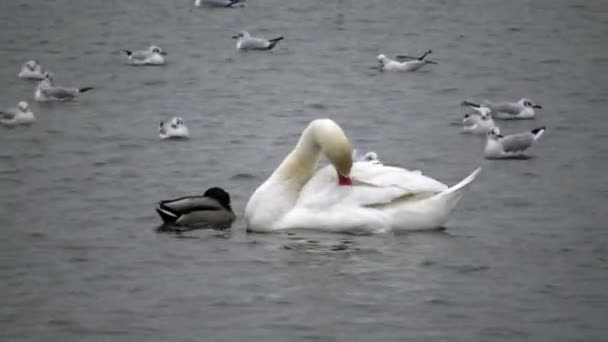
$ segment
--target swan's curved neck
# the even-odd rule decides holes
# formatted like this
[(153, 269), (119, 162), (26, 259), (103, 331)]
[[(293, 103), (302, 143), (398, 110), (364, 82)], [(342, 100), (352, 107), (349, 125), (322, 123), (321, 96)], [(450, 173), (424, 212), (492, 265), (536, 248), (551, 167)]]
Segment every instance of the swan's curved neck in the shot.
[(320, 144), (317, 142), (312, 125), (309, 125), (303, 132), (296, 146), (283, 161), (272, 175), (278, 178), (295, 183), (299, 186), (303, 186), (314, 174), (319, 162), (322, 153)]

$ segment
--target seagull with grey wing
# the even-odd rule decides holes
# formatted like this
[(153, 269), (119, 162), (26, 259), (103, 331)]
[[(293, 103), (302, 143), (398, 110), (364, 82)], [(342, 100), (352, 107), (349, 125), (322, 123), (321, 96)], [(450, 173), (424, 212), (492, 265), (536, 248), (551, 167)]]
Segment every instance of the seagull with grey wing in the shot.
[(36, 80), (40, 80), (44, 79), (44, 69), (39, 63), (34, 60), (29, 60), (23, 64), (19, 73), (17, 76), (22, 79)]
[(34, 115), (29, 108), (29, 104), (25, 101), (20, 101), (17, 106), (17, 108), (11, 108), (4, 110), (0, 110), (0, 125), (7, 126), (28, 125), (34, 122), (36, 119)]
[(437, 62), (430, 60), (426, 59), (427, 56), (432, 53), (432, 50), (428, 50), (427, 52), (418, 57), (411, 56), (405, 55), (400, 55), (396, 57), (397, 60), (390, 59), (383, 54), (378, 55), (377, 59), (379, 63), (379, 69), (382, 71), (414, 71), (418, 70), (427, 64), (437, 64)]
[(499, 159), (519, 157), (524, 156), (524, 152), (528, 149), (542, 136), (546, 129), (543, 125), (528, 132), (503, 136), (500, 133), (500, 129), (497, 127), (492, 128), (487, 134), (487, 139), (484, 151), (484, 154), (487, 159)]
[(279, 37), (267, 40), (267, 39), (256, 37), (251, 36), (247, 31), (240, 31), (238, 35), (231, 37), (234, 39), (238, 39), (236, 46), (237, 49), (242, 51), (247, 50), (270, 50), (274, 48), (284, 37), (281, 36)]
[[(498, 102), (484, 101), (483, 105), (491, 110), (494, 118), (506, 120), (513, 119), (533, 119), (535, 116), (535, 109), (543, 109), (540, 105), (535, 103), (528, 98), (523, 98), (516, 102)], [(462, 102), (467, 104), (472, 107), (478, 107), (482, 105), (467, 101)]]
[(161, 65), (165, 64), (164, 56), (168, 54), (157, 46), (153, 45), (146, 50), (141, 50), (133, 52), (129, 50), (122, 50), (127, 54), (128, 60), (131, 65)]
[[(496, 126), (493, 120), (491, 115), (491, 111), (488, 107), (482, 106), (472, 106), (470, 107), (476, 111), (475, 113), (465, 113), (462, 123), (463, 123), (463, 133), (471, 133), (481, 135), (486, 135), (490, 129)], [(461, 105), (465, 106), (469, 106), (472, 104), (466, 101), (462, 101)]]
[(80, 94), (93, 89), (93, 87), (74, 88), (66, 87), (60, 87), (54, 85), (53, 78), (51, 74), (47, 72), (44, 79), (39, 82), (36, 88), (34, 97), (36, 102), (60, 102), (69, 101), (74, 99)]
[(195, 7), (222, 8), (235, 8), (238, 6), (237, 5), (241, 7), (245, 5), (246, 0), (195, 0), (194, 5)]

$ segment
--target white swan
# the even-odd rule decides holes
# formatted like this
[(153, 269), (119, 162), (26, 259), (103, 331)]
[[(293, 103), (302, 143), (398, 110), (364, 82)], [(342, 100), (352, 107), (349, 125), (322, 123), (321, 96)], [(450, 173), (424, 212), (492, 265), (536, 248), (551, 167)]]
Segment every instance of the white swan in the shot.
[[(450, 189), (444, 184), (423, 175), (419, 172), (362, 161), (353, 163), (350, 143), (340, 126), (330, 119), (319, 119), (311, 122), (303, 132), (296, 146), (267, 180), (251, 196), (245, 210), (245, 217), (248, 231), (268, 232), (292, 229), (311, 229), (333, 232), (370, 233), (394, 231), (433, 229), (442, 226), (462, 196), (463, 190), (480, 173), (479, 169)], [(325, 156), (332, 164), (318, 170), (317, 167), (321, 156)]]

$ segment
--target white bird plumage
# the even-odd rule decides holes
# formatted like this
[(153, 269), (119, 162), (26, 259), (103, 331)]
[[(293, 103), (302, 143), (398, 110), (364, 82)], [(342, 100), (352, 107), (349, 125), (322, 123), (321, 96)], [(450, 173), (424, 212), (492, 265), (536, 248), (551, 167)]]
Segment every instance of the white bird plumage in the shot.
[(164, 56), (168, 54), (158, 46), (152, 45), (146, 50), (142, 50), (133, 52), (129, 50), (122, 50), (127, 54), (128, 60), (131, 65), (165, 65), (165, 60)]
[(246, 0), (195, 0), (194, 5), (196, 7), (223, 8), (227, 8), (244, 7)]
[(492, 128), (487, 134), (486, 144), (484, 150), (484, 154), (487, 159), (492, 159), (515, 158), (524, 156), (524, 152), (528, 149), (542, 136), (546, 129), (544, 125), (527, 132), (504, 136), (500, 134), (500, 129), (497, 127)]
[(17, 76), (22, 79), (35, 80), (40, 80), (44, 79), (45, 75), (45, 71), (44, 71), (43, 67), (34, 60), (29, 60), (22, 64), (21, 69)]
[(419, 57), (404, 56), (397, 56), (398, 59), (402, 59), (404, 61), (399, 61), (391, 59), (387, 57), (383, 54), (379, 54), (377, 58), (379, 65), (380, 70), (385, 71), (416, 71), (423, 67), (424, 65), (429, 64), (437, 64), (436, 62), (425, 59), (427, 55), (433, 51), (429, 50), (426, 53)]
[(281, 36), (276, 38), (270, 39), (255, 37), (251, 36), (249, 32), (245, 31), (241, 31), (236, 35), (231, 38), (237, 39), (236, 48), (241, 51), (252, 50), (270, 50), (274, 48), (278, 43), (285, 38)]
[(39, 81), (35, 90), (34, 97), (35, 101), (40, 102), (61, 102), (70, 101), (76, 98), (80, 94), (93, 89), (93, 87), (89, 87), (75, 88), (55, 86), (54, 83), (52, 74), (48, 72), (45, 72), (45, 78)]
[(488, 107), (483, 107), (477, 108), (473, 108), (479, 112), (477, 113), (466, 113), (462, 121), (463, 125), (463, 133), (470, 133), (480, 135), (485, 135), (494, 127), (496, 127), (494, 120), (492, 119), (491, 112)]
[(486, 107), (490, 109), (494, 118), (506, 120), (515, 119), (534, 119), (536, 114), (535, 109), (542, 109), (542, 107), (528, 98), (523, 98), (516, 102), (492, 102), (487, 100), (483, 101), (483, 104), (478, 104), (463, 100), (462, 105), (474, 108)]
[(8, 126), (27, 125), (32, 123), (37, 120), (29, 107), (29, 104), (25, 101), (20, 101), (17, 106), (17, 108), (10, 108), (6, 110), (0, 112), (0, 124), (4, 126)]
[(167, 139), (185, 139), (189, 138), (189, 131), (182, 118), (180, 117), (174, 117), (169, 120), (160, 122), (159, 131), (159, 137), (164, 140)]
[[(480, 171), (480, 168), (452, 188), (418, 172), (367, 161), (353, 162), (350, 144), (341, 127), (330, 119), (319, 119), (311, 122), (304, 130), (296, 146), (266, 181), (256, 189), (247, 204), (245, 211), (246, 224), (249, 231), (268, 232), (292, 229), (309, 229), (333, 232), (363, 232), (368, 233), (432, 229), (441, 227), (462, 196), (464, 188), (471, 183)], [(316, 170), (321, 156), (325, 156), (332, 164)]]

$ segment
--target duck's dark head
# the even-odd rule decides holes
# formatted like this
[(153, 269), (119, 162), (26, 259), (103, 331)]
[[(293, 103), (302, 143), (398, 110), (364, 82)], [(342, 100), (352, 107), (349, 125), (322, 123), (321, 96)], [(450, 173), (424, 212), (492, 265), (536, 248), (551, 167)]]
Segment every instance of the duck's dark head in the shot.
[(204, 196), (207, 197), (212, 198), (218, 201), (221, 205), (227, 209), (232, 210), (230, 204), (231, 201), (230, 196), (226, 191), (221, 188), (217, 187), (212, 187), (205, 191)]

